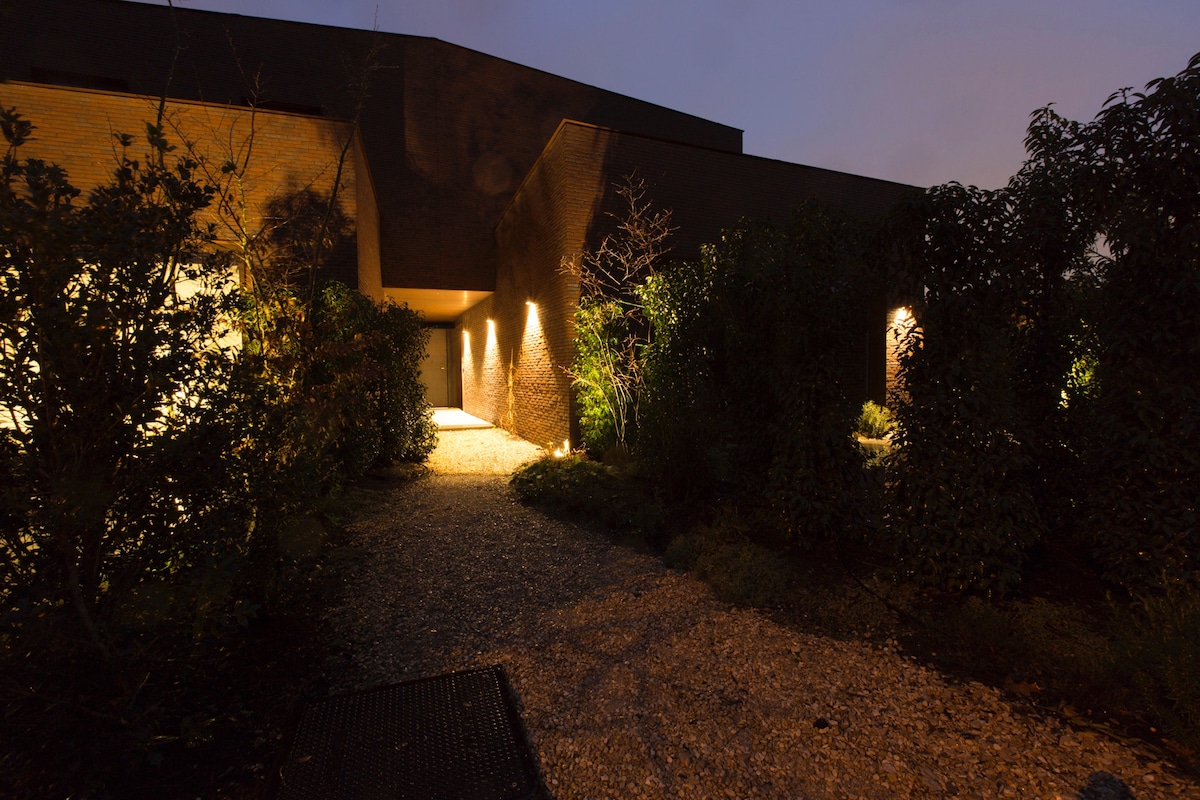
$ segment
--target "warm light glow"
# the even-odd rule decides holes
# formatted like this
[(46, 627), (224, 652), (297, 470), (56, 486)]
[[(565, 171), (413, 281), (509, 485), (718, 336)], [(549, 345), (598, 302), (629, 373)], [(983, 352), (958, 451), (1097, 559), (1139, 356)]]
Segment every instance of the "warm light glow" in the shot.
[(900, 307), (895, 310), (893, 320), (893, 325), (897, 327), (909, 324), (912, 320), (912, 314), (910, 309), (906, 307)]
[(552, 455), (556, 458), (563, 458), (571, 453), (569, 438), (563, 441), (561, 448), (555, 449)]
[(528, 310), (529, 308), (526, 326), (524, 333), (524, 338), (537, 337), (541, 336), (541, 328), (537, 304), (527, 301)]
[(485, 354), (496, 349), (497, 347), (497, 338), (495, 322), (493, 319), (487, 319), (487, 337), (485, 345)]

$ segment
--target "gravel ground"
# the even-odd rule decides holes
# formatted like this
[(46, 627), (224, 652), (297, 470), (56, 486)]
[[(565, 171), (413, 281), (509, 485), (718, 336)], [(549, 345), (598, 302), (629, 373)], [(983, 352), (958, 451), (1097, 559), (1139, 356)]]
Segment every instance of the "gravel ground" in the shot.
[[(753, 610), (731, 608), (717, 601), (703, 584), (583, 528), (519, 505), (498, 471), (530, 454), (498, 431), (444, 433), (432, 474), (399, 486), (351, 532), (364, 555), (339, 607), (331, 608), (325, 622), (350, 653), (337, 689), (361, 688), (492, 663), (504, 664), (522, 701), (525, 720), (549, 788), (558, 800), (605, 798), (1074, 798), (1097, 770), (1126, 780), (1138, 799), (1198, 798), (1200, 784), (1174, 772), (1161, 756), (1139, 741), (1121, 742), (1048, 716), (1032, 715), (1012, 707), (998, 691), (975, 683), (959, 684), (904, 657), (894, 646), (841, 641), (788, 629)], [(449, 475), (449, 447), (467, 453), (476, 466)], [(503, 452), (482, 454), (493, 443)]]

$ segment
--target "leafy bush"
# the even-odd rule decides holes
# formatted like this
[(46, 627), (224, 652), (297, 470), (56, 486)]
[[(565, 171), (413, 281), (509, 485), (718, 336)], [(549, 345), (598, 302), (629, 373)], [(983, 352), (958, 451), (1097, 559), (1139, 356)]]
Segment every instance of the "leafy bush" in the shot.
[(781, 605), (787, 599), (790, 582), (790, 566), (780, 555), (747, 539), (736, 532), (717, 526), (710, 526), (675, 538), (664, 553), (664, 562), (669, 566), (692, 571), (699, 578), (712, 586), (718, 597), (725, 601), (738, 605), (756, 607)]
[(898, 270), (905, 294), (911, 297), (915, 323), (901, 343), (899, 359), (905, 390), (896, 410), (895, 455), (889, 462), (891, 488), (888, 532), (901, 568), (916, 580), (954, 590), (1009, 591), (1019, 584), (1028, 550), (1043, 537), (1043, 523), (1028, 477), (1030, 453), (1021, 446), (1028, 426), (1016, 393), (1014, 341), (1020, 282), (999, 238), (1012, 226), (1012, 202), (1006, 190), (991, 192), (952, 184), (934, 188), (902, 205), (893, 219), (892, 235), (900, 254)]
[(1117, 646), (1126, 680), (1133, 685), (1162, 728), (1179, 742), (1193, 749), (1200, 748), (1200, 591), (1192, 587), (1185, 589), (1174, 588), (1164, 595), (1143, 600), (1119, 616), (1115, 628), (1118, 633)]
[[(160, 755), (168, 742), (198, 746), (211, 736), (212, 706), (190, 696), (192, 664), (217, 662), (236, 647), (229, 634), (242, 634), (266, 614), (296, 564), (280, 562), (275, 532), (343, 480), (386, 458), (420, 458), (432, 447), (432, 424), (416, 376), (426, 334), (408, 309), (379, 308), (344, 287), (330, 287), (309, 303), (312, 282), (275, 283), (244, 272), (250, 291), (235, 290), (229, 256), (214, 246), (213, 227), (200, 221), (215, 193), (196, 178), (196, 161), (174, 157), (159, 125), (148, 125), (146, 157), (134, 157), (132, 137), (118, 135), (114, 175), (84, 199), (58, 166), (20, 155), (33, 127), (12, 110), (0, 112), (7, 148), (0, 163), (0, 632), (6, 673), (18, 687), (8, 723), (19, 746), (0, 757), (0, 768), (55, 776), (62, 796), (124, 794), (108, 779)], [(226, 336), (236, 325), (243, 348), (231, 346)]]
[(599, 456), (615, 446), (628, 453), (637, 442), (640, 405), (644, 395), (643, 350), (651, 339), (651, 326), (645, 315), (638, 289), (642, 282), (655, 273), (666, 252), (666, 241), (672, 232), (670, 211), (656, 211), (645, 197), (645, 183), (635, 175), (629, 175), (615, 192), (626, 203), (625, 215), (618, 220), (616, 235), (605, 236), (598, 248), (562, 265), (579, 281), (580, 301), (575, 317), (575, 357), (570, 371), (580, 410), (581, 435), (589, 453)]
[(891, 433), (895, 426), (894, 418), (890, 410), (885, 407), (868, 400), (863, 405), (856, 427), (855, 432), (866, 438), (881, 439)]
[(871, 295), (866, 232), (861, 224), (813, 203), (802, 206), (787, 225), (748, 223), (726, 233), (719, 244), (704, 248), (699, 264), (676, 264), (648, 279), (641, 294), (656, 335), (645, 357), (648, 393), (645, 453), (657, 463), (676, 496), (724, 497), (758, 512), (763, 523), (802, 543), (844, 524), (862, 489), (861, 457), (851, 436), (856, 407), (847, 394), (844, 347), (864, 334), (855, 324)]
[[(149, 156), (140, 161), (129, 154), (133, 138), (120, 135), (117, 165), (110, 183), (93, 191), (84, 203), (59, 167), (18, 155), (33, 127), (13, 111), (3, 111), (0, 120), (8, 146), (0, 172), (0, 413), (3, 417), (4, 527), (0, 532), (0, 590), (6, 610), (71, 609), (86, 639), (100, 652), (111, 653), (105, 622), (119, 603), (146, 575), (173, 575), (235, 546), (246, 537), (245, 520), (224, 501), (238, 489), (205, 438), (215, 427), (232, 359), (218, 346), (222, 315), (227, 309), (228, 260), (213, 254), (210, 230), (196, 219), (212, 192), (192, 179), (193, 163), (184, 158), (169, 164), (161, 129), (147, 125)], [(189, 296), (176, 288), (182, 280), (198, 288)]]
[(1086, 614), (1078, 607), (1036, 598), (1031, 600), (1000, 603), (970, 596), (964, 603), (951, 603), (936, 616), (934, 628), (945, 663), (987, 676), (997, 682), (1015, 677), (1040, 684), (1042, 688), (1062, 697), (1087, 696), (1102, 702), (1119, 702), (1126, 682), (1114, 663), (1114, 649), (1101, 617)]
[(616, 301), (597, 299), (583, 299), (575, 313), (575, 357), (572, 367), (572, 384), (575, 388), (579, 411), (580, 435), (589, 453), (601, 455), (634, 433), (635, 403), (640, 389), (623, 370), (628, 366), (622, 355), (623, 338), (627, 335), (625, 315)]
[(420, 461), (426, 458), (436, 444), (436, 429), (420, 378), (420, 365), (430, 336), (418, 313), (406, 307), (387, 303), (379, 305), (341, 283), (330, 282), (320, 292), (314, 314), (314, 326), (320, 360), (316, 362), (314, 381), (334, 385), (334, 394), (347, 403), (339, 417), (342, 432), (337, 446), (348, 476), (353, 477), (376, 465), (387, 465), (395, 461)]
[(637, 472), (625, 472), (576, 454), (561, 458), (547, 457), (523, 467), (512, 476), (510, 483), (519, 498), (523, 501), (566, 513), (590, 522), (595, 522), (614, 529), (639, 535), (652, 545), (659, 539), (666, 515), (650, 484)]
[(1077, 128), (1072, 159), (1080, 203), (1106, 245), (1107, 255), (1098, 258), (1099, 288), (1089, 325), (1096, 347), (1083, 447), (1083, 498), (1095, 551), (1106, 574), (1132, 591), (1195, 577), (1200, 543), (1200, 320), (1196, 310), (1200, 305), (1200, 167), (1177, 156), (1200, 148), (1200, 131), (1194, 119), (1200, 100), (1200, 58), (1197, 54), (1180, 75), (1151, 82), (1143, 94), (1116, 93), (1092, 123)]

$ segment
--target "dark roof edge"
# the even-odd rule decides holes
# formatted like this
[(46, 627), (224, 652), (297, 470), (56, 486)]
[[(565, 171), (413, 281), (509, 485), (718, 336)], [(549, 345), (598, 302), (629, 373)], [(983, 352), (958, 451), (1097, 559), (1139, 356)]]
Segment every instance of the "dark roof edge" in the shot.
[[(248, 113), (265, 114), (314, 120), (351, 126), (357, 131), (358, 127), (353, 119), (345, 117), (308, 114), (300, 112), (241, 105), (167, 96), (164, 101), (168, 108), (173, 105), (196, 106), (211, 108), (239, 110)], [(144, 99), (155, 103), (163, 101), (162, 95), (158, 95), (134, 92), (71, 86), (11, 79), (0, 82), (0, 89), (5, 85), (29, 86), (42, 89), (72, 93), (94, 94), (130, 98)]]
[(290, 20), (280, 20), (272, 18), (175, 6), (171, 7), (159, 2), (144, 2), (140, 0), (91, 0), (95, 2), (106, 2), (127, 5), (147, 6), (180, 13), (261, 20), (277, 24), (352, 32), (366, 35), (371, 34), (432, 42), (466, 51), (588, 88), (631, 100), (685, 117), (742, 134), (745, 130), (706, 118), (601, 87), (504, 58), (435, 37), (367, 29)]
[(517, 199), (565, 128), (570, 127), (585, 128), (608, 132), (616, 135), (652, 141), (739, 158), (780, 164), (789, 167), (797, 167), (831, 175), (838, 175), (886, 186), (894, 187), (900, 191), (923, 191), (925, 187), (918, 186), (836, 170), (742, 153), (735, 153), (723, 149), (703, 146), (666, 138), (637, 133), (564, 118), (559, 124), (539, 155), (514, 192), (493, 226), (493, 232), (503, 223)]

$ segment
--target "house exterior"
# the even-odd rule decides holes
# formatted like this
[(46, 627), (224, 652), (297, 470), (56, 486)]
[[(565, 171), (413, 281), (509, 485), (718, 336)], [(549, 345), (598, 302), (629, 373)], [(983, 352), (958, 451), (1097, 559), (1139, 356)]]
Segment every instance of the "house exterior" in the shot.
[[(59, 162), (82, 189), (102, 181), (113, 167), (113, 132), (140, 133), (163, 106), (169, 134), (215, 165), (251, 146), (244, 214), (257, 225), (270, 223), (271, 202), (308, 190), (327, 194), (337, 182), (340, 210), (353, 227), (345, 248), (333, 257), (328, 273), (378, 300), (387, 298), (419, 310), (434, 330), (425, 378), (433, 404), (458, 406), (540, 445), (578, 439), (570, 382), (564, 368), (572, 359), (572, 317), (579, 289), (559, 264), (598, 244), (621, 208), (613, 187), (636, 170), (655, 206), (673, 211), (673, 256), (688, 257), (743, 217), (782, 218), (803, 198), (816, 198), (864, 216), (880, 216), (909, 186), (742, 154), (740, 130), (431, 39), (110, 0), (17, 0), (0, 36), (0, 105), (14, 107), (38, 127), (26, 153)], [(887, 313), (881, 302), (877, 315), (862, 321), (862, 341), (847, 342), (843, 362), (862, 398), (884, 399)]]

